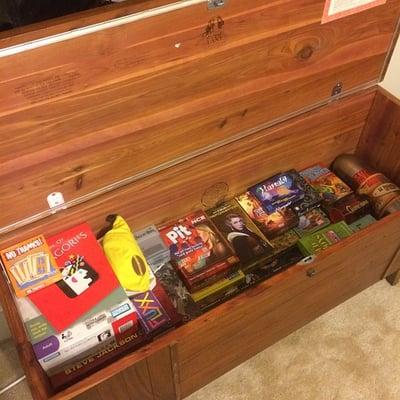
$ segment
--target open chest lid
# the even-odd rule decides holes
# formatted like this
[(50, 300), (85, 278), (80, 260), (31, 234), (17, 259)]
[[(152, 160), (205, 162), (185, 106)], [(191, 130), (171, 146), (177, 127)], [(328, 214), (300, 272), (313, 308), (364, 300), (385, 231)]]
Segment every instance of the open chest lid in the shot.
[[(342, 96), (376, 84), (382, 77), (397, 31), (400, 8), (399, 0), (358, 1), (330, 0), (189, 0), (172, 3), (157, 1), (140, 2), (136, 1), (83, 13), (5, 33), (0, 36), (0, 235), (52, 214), (57, 210), (83, 202), (234, 140), (245, 132), (255, 131)], [(348, 10), (349, 2), (356, 7)]]

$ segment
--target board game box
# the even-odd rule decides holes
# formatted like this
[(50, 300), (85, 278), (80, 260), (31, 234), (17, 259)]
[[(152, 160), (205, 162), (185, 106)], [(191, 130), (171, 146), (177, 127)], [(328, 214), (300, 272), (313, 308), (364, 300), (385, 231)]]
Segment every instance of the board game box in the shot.
[(282, 208), (270, 214), (265, 211), (258, 200), (251, 192), (247, 191), (247, 192), (236, 197), (236, 199), (239, 204), (251, 219), (268, 239), (272, 239), (277, 236), (298, 225), (298, 215), (289, 207)]
[(315, 190), (321, 194), (323, 202), (327, 204), (331, 204), (336, 202), (338, 200), (345, 197), (353, 192), (351, 188), (346, 184), (336, 175), (326, 167), (317, 164), (300, 172), (300, 175), (306, 179)]
[(42, 289), (60, 280), (62, 277), (60, 272), (43, 235), (31, 238), (5, 249), (0, 252), (0, 256), (7, 276), (17, 297), (23, 297), (38, 290)]
[(84, 223), (48, 238), (47, 241), (51, 251), (61, 271), (63, 280), (29, 295), (31, 301), (57, 332), (61, 332), (73, 324), (93, 307), (108, 296), (116, 289), (121, 287), (114, 273), (88, 224)]
[(88, 353), (94, 352), (96, 347), (108, 345), (114, 338), (119, 338), (127, 332), (136, 332), (138, 326), (137, 315), (129, 299), (127, 297), (124, 301), (114, 306), (108, 310), (103, 311), (82, 322), (75, 324), (66, 330), (58, 334), (49, 336), (44, 340), (33, 345), (33, 349), (38, 360), (43, 369), (50, 375), (60, 371), (66, 363), (77, 357), (83, 357)]
[(281, 173), (274, 176), (249, 188), (249, 190), (260, 202), (265, 211), (269, 214), (273, 213), (280, 209), (293, 205), (304, 199), (305, 193), (296, 180), (292, 172), (284, 172), (286, 173)]
[(252, 221), (236, 200), (233, 199), (216, 207), (210, 209), (206, 211), (207, 214), (218, 229), (233, 248), (243, 267), (247, 263), (251, 262), (255, 259), (273, 255), (273, 247), (263, 234)]
[(299, 240), (298, 244), (299, 248), (305, 256), (316, 254), (332, 245), (353, 234), (353, 232), (349, 226), (343, 221), (339, 222), (340, 223), (333, 224), (314, 233), (306, 235)]
[[(33, 344), (40, 342), (50, 336), (58, 334), (57, 333), (52, 326), (31, 301), (26, 297), (22, 298), (15, 298), (18, 311), (24, 324), (29, 341)], [(128, 298), (122, 287), (119, 287), (103, 300), (96, 305), (76, 321), (76, 323), (80, 323), (105, 310), (110, 309)]]
[(357, 232), (363, 229), (377, 221), (372, 215), (368, 214), (354, 222), (349, 225), (353, 232)]
[(330, 220), (322, 210), (318, 208), (314, 208), (299, 217), (299, 221), (298, 226), (293, 230), (301, 237), (302, 237), (310, 233), (313, 233), (331, 224)]
[(293, 204), (293, 210), (300, 216), (319, 206), (321, 204), (322, 198), (321, 194), (312, 187), (303, 176), (300, 175), (297, 171), (293, 169), (287, 172), (292, 177), (295, 184), (298, 187), (304, 192), (304, 197), (299, 201)]
[(240, 270), (233, 273), (228, 277), (219, 281), (212, 285), (197, 292), (192, 294), (192, 298), (201, 309), (207, 308), (209, 304), (213, 304), (221, 298), (226, 298), (228, 293), (236, 292), (245, 279), (245, 274)]
[(134, 236), (142, 250), (145, 257), (153, 272), (157, 272), (162, 266), (170, 261), (170, 251), (161, 238), (160, 234), (155, 225), (151, 225), (139, 231), (134, 232)]
[(161, 236), (170, 250), (171, 256), (171, 262), (178, 270), (189, 291), (195, 291), (225, 276), (239, 261), (225, 240), (207, 217), (203, 211), (199, 211), (190, 214), (174, 223), (160, 229)]
[(274, 250), (273, 252), (274, 256), (283, 252), (292, 247), (296, 246), (297, 242), (298, 242), (299, 238), (298, 234), (296, 233), (294, 229), (292, 229), (279, 236), (274, 239), (271, 240), (271, 244), (273, 245)]
[(153, 337), (172, 327), (180, 325), (184, 318), (178, 313), (161, 283), (158, 281), (152, 290), (134, 295), (129, 297), (138, 315), (139, 321), (147, 337)]
[(53, 387), (59, 390), (71, 385), (73, 383), (84, 378), (90, 374), (101, 369), (106, 365), (114, 361), (123, 355), (133, 351), (139, 347), (151, 341), (151, 339), (145, 336), (143, 331), (139, 330), (135, 332), (129, 332), (118, 339), (115, 338), (105, 346), (99, 347), (95, 349), (91, 353), (72, 361), (64, 366), (62, 370), (50, 376), (49, 379)]
[(246, 283), (247, 287), (255, 285), (294, 265), (302, 260), (304, 256), (297, 246), (291, 247), (283, 251), (271, 260), (265, 263), (261, 263), (258, 268), (253, 269), (252, 271), (246, 274)]
[(348, 224), (352, 223), (371, 212), (371, 205), (366, 196), (359, 196), (355, 194), (351, 194), (331, 204), (327, 204), (324, 208), (328, 215), (330, 219), (333, 223), (338, 222), (343, 220)]

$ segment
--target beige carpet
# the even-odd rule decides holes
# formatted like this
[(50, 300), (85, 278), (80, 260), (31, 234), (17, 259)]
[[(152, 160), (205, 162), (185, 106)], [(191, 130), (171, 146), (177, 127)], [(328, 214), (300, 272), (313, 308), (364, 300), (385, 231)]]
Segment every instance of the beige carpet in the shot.
[[(334, 400), (400, 400), (400, 287), (392, 287), (382, 281), (284, 339), (189, 397), (187, 400)], [(0, 399), (31, 399), (24, 384), (19, 384), (15, 389)], [(0, 368), (9, 368), (14, 355), (9, 351), (0, 353)], [(1, 369), (1, 388), (4, 382), (3, 376), (12, 376)]]

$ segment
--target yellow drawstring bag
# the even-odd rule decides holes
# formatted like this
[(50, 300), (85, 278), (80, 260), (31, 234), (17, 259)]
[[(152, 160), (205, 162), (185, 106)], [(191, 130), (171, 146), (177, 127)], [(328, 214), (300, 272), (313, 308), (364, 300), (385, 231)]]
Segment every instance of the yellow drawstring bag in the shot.
[(127, 290), (135, 292), (144, 292), (150, 289), (150, 268), (128, 225), (122, 217), (117, 216), (114, 221), (111, 229), (104, 235), (103, 242), (103, 246), (105, 254), (113, 269), (122, 287)]

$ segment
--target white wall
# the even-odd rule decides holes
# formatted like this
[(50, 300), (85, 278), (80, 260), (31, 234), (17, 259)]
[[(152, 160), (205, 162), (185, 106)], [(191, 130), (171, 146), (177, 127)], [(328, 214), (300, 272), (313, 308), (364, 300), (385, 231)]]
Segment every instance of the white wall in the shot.
[(398, 98), (400, 99), (400, 37), (399, 37), (393, 54), (391, 60), (390, 64), (384, 79), (381, 83), (382, 87), (389, 91)]

